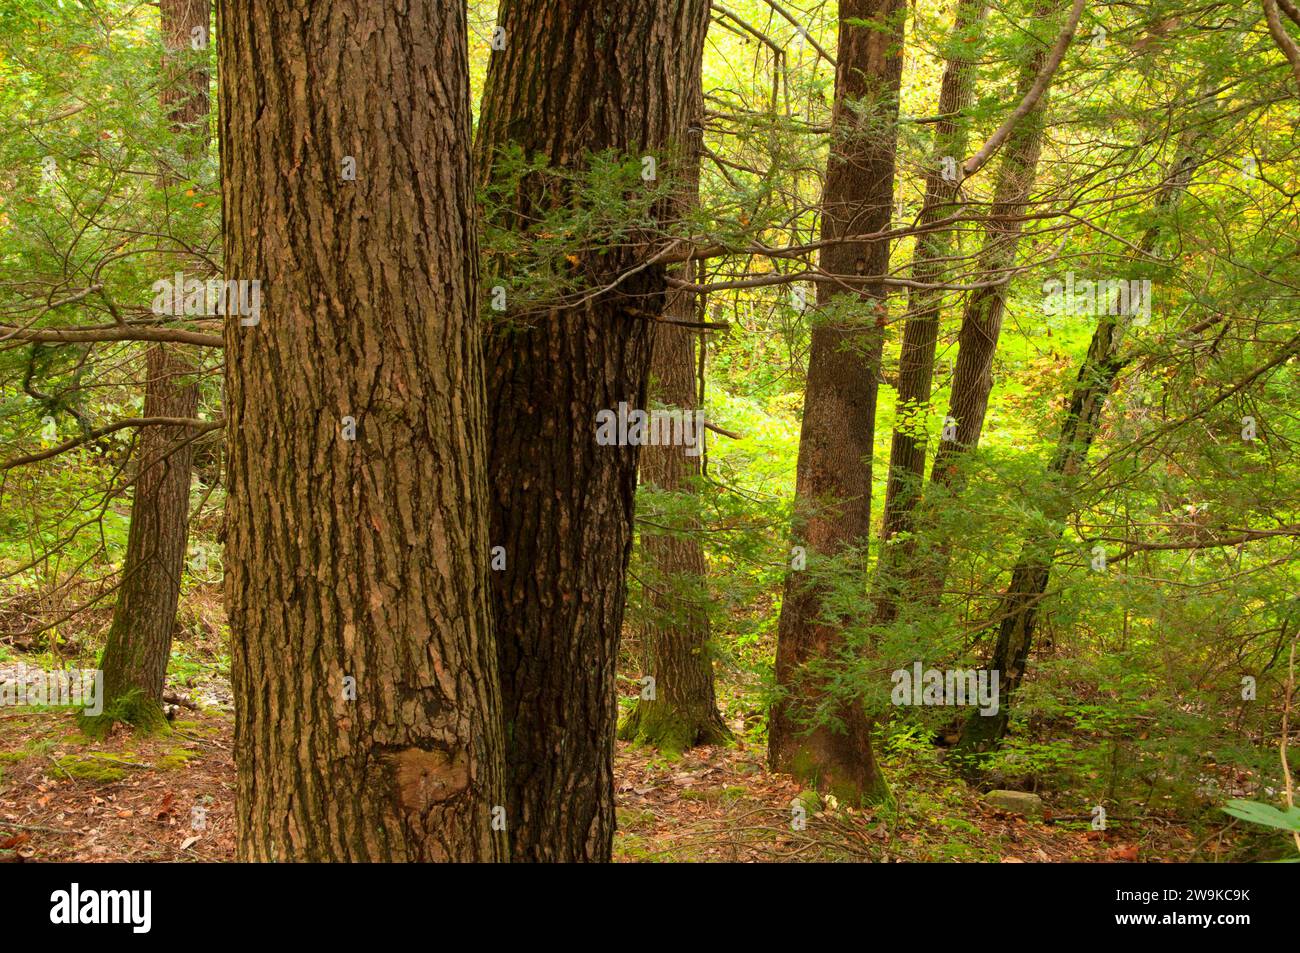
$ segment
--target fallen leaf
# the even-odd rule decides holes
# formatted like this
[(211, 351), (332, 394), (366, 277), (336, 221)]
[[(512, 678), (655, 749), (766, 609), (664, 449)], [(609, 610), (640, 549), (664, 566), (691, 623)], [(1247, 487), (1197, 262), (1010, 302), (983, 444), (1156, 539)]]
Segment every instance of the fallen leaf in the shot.
[(1109, 861), (1121, 861), (1136, 862), (1138, 859), (1138, 846), (1135, 844), (1124, 846), (1113, 848), (1106, 854)]

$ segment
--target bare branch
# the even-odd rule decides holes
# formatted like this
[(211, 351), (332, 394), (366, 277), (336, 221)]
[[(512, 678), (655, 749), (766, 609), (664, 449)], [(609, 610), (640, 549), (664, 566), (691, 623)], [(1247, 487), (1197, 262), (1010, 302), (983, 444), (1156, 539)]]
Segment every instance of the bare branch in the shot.
[[(1290, 64), (1299, 86), (1300, 84), (1300, 48), (1285, 30), (1280, 18), (1277, 0), (1263, 0), (1263, 6), (1269, 30), (1278, 46), (1283, 52)], [(1292, 8), (1286, 12), (1295, 20)]]
[(8, 340), (31, 342), (62, 343), (75, 343), (121, 341), (156, 342), (191, 344), (199, 346), (219, 348), (224, 346), (222, 336), (173, 328), (145, 327), (115, 324), (85, 328), (43, 328), (37, 329), (0, 325), (0, 342)]
[(0, 472), (53, 457), (114, 432), (131, 427), (152, 426), (177, 426), (195, 429), (199, 434), (218, 429), (224, 425), (222, 419), (212, 421), (190, 418), (166, 417), (147, 417), (145, 418), (127, 418), (93, 429), (82, 435), (51, 448), (34, 453), (13, 458), (0, 464)]

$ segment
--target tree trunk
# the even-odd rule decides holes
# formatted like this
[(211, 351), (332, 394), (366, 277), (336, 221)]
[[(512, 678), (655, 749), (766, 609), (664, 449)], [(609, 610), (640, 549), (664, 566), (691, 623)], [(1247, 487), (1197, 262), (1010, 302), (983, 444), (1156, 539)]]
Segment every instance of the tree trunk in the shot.
[[(1054, 497), (1058, 507), (1048, 515), (1060, 528), (1049, 537), (1025, 541), (1002, 600), (1002, 620), (988, 670), (1000, 672), (999, 708), (994, 715), (972, 714), (964, 724), (958, 746), (959, 753), (967, 756), (991, 750), (1007, 732), (1012, 698), (1022, 679), (1035, 632), (1039, 608), (1047, 591), (1055, 556), (1073, 501), (1069, 484), (1086, 470), (1088, 454), (1095, 439), (1105, 401), (1124, 362), (1119, 358), (1119, 349), (1134, 314), (1102, 315), (1075, 384), (1048, 474), (1059, 487)], [(1171, 171), (1156, 198), (1156, 220), (1182, 196), (1209, 137), (1205, 125), (1198, 123), (1181, 139)], [(1144, 254), (1154, 254), (1159, 236), (1159, 225), (1151, 225), (1138, 243)]]
[[(993, 384), (992, 372), (1023, 224), (1021, 220), (1034, 187), (1050, 92), (1049, 88), (1012, 131), (1004, 146), (983, 246), (976, 264), (976, 282), (988, 284), (969, 293), (962, 316), (945, 430), (953, 426), (940, 441), (931, 472), (929, 493), (938, 488), (952, 498), (960, 496), (965, 480), (962, 464), (968, 452), (978, 446)], [(912, 576), (911, 586), (922, 604), (937, 606), (945, 586), (951, 546), (941, 539), (923, 562), (917, 561), (915, 548), (910, 569), (891, 569), (891, 577), (897, 580), (906, 573)], [(1021, 68), (1016, 89), (1017, 101), (1026, 97), (1048, 57), (1048, 46), (1038, 46)]]
[[(101, 735), (118, 719), (147, 732), (168, 727), (161, 705), (187, 549), (193, 452), (190, 433), (183, 427), (141, 427), (140, 452), (122, 581), (100, 666), (104, 673), (104, 715), (81, 720), (87, 731)], [(185, 154), (198, 155), (206, 150), (209, 106), (209, 70), (180, 68), (191, 48), (191, 30), (202, 27), (205, 41), (210, 22), (210, 0), (164, 0), (160, 3), (164, 74), (160, 97)], [(146, 354), (145, 416), (195, 417), (199, 403), (195, 363), (184, 347), (156, 344)]]
[[(698, 520), (693, 517), (671, 534), (643, 524), (640, 541), (651, 578), (648, 585), (648, 619), (643, 632), (644, 674), (654, 679), (653, 699), (644, 691), (619, 729), (620, 738), (674, 754), (695, 746), (725, 743), (732, 736), (717, 709), (709, 637), (707, 573)], [(698, 410), (695, 331), (683, 325), (661, 323), (656, 327), (651, 367), (651, 394), (654, 403), (692, 415)], [(640, 481), (671, 493), (689, 495), (694, 503), (696, 482), (700, 479), (704, 434), (697, 433), (698, 443), (690, 455), (684, 445), (645, 446), (640, 459)], [(695, 111), (683, 167), (682, 212), (698, 205), (699, 159), (704, 118), (702, 92), (697, 75)], [(668, 294), (664, 318), (689, 324), (697, 321), (695, 293), (679, 289)], [(677, 269), (684, 280), (691, 281), (691, 261)]]
[[(986, 715), (976, 710), (966, 721), (957, 747), (962, 751), (985, 751), (1006, 733), (1011, 699), (1022, 678), (1040, 605), (1047, 588), (1055, 548), (1064, 529), (1061, 523), (1054, 537), (1027, 542), (1022, 548), (1003, 599), (998, 638), (989, 669), (999, 672), (999, 705), (996, 712)], [(1103, 317), (1094, 334), (1087, 357), (1081, 366), (1071, 401), (1048, 472), (1055, 478), (1066, 481), (1081, 472), (1098, 428), (1102, 408), (1122, 364), (1117, 355), (1126, 322), (1133, 316), (1125, 315), (1118, 318)], [(1065, 512), (1052, 513), (1055, 522), (1064, 519)]]
[[(717, 709), (709, 645), (706, 566), (701, 541), (690, 531), (699, 529), (693, 518), (671, 535), (652, 527), (643, 527), (641, 535), (645, 558), (651, 568), (648, 619), (643, 632), (644, 674), (654, 678), (654, 698), (641, 697), (619, 730), (619, 738), (654, 746), (667, 753), (678, 753), (693, 746), (725, 743), (731, 736)], [(664, 404), (690, 414), (696, 410), (694, 333), (688, 328), (664, 324), (657, 328), (652, 369), (654, 392)], [(644, 447), (641, 462), (642, 481), (666, 491), (690, 494), (701, 472), (699, 456), (686, 456), (682, 446)], [(666, 317), (689, 321), (694, 318), (691, 293), (679, 291), (670, 295)]]
[[(166, 729), (167, 723), (161, 705), (186, 553), (193, 432), (184, 427), (158, 426), (141, 428), (140, 453), (122, 582), (100, 666), (104, 674), (104, 714), (96, 718), (83, 718), (83, 726), (92, 734), (102, 734), (115, 721), (124, 721), (143, 731)], [(197, 413), (198, 392), (191, 364), (174, 345), (153, 345), (146, 354), (147, 380), (144, 415), (191, 418)]]
[[(960, 492), (959, 457), (978, 445), (993, 383), (991, 373), (1009, 292), (1010, 269), (1014, 268), (1022, 226), (1021, 220), (1033, 188), (1044, 130), (1044, 116), (1050, 92), (1045, 94), (1035, 107), (1012, 131), (1004, 150), (984, 242), (977, 265), (977, 281), (989, 283), (969, 294), (963, 314), (958, 337), (959, 349), (953, 379), (948, 416), (956, 422), (955, 439), (941, 441), (934, 463), (931, 482), (949, 488), (954, 494)], [(1039, 47), (1022, 68), (1017, 85), (1017, 98), (1023, 98), (1035, 81), (1047, 56), (1047, 47)]]
[[(818, 281), (817, 306), (824, 313), (813, 328), (797, 470), (795, 539), (815, 562), (858, 546), (864, 558), (870, 521), (874, 426), (885, 313), (885, 287), (873, 279), (888, 273), (887, 241), (830, 243), (821, 251), (820, 268), (835, 279)], [(888, 226), (892, 207), (898, 97), (902, 69), (904, 4), (899, 0), (846, 0), (840, 5), (839, 42), (831, 153), (823, 192), (822, 237), (828, 240), (878, 231)], [(797, 570), (787, 574), (778, 635), (776, 678), (781, 695), (773, 706), (769, 726), (769, 760), (775, 769), (788, 772), (849, 802), (879, 799), (887, 794), (870, 747), (870, 724), (857, 701), (836, 706), (839, 725), (808, 723), (826, 688), (802, 670), (812, 660), (834, 660), (843, 649), (839, 627), (822, 613), (822, 586), (806, 582)]]
[[(645, 261), (645, 246), (633, 239), (607, 248), (581, 248), (570, 259), (588, 297), (576, 304), (544, 306), (526, 316), (510, 312), (487, 333), (492, 544), (504, 548), (505, 568), (492, 574), (505, 709), (513, 857), (530, 861), (609, 860), (615, 826), (612, 770), (617, 711), (615, 674), (632, 538), (638, 447), (596, 444), (596, 414), (625, 404), (644, 409), (650, 368), (653, 320), (665, 306), (664, 268), (652, 264), (613, 282)], [(491, 182), (501, 147), (512, 145), (556, 168), (581, 171), (590, 153), (608, 150), (630, 157), (654, 154), (664, 175), (685, 138), (709, 15), (707, 0), (520, 0), (503, 4), (499, 18), (506, 43), (489, 64), (476, 149), (481, 182)], [(565, 204), (565, 186), (539, 184), (540, 175), (524, 185), (501, 224), (524, 231), (532, 211)]]
[(480, 333), (476, 311), (477, 245), (470, 152), (466, 10), (463, 5), (413, 0), (402, 7), (338, 0), (308, 15), (292, 0), (221, 0), (220, 66), (228, 81), (220, 104), (227, 279), (262, 281), (262, 313), (256, 325), (229, 320), (225, 333), (229, 472), (226, 596), (232, 636), (239, 859), (247, 861), (479, 861), (505, 859), (503, 742), (489, 603), (485, 414)]
[[(913, 529), (912, 515), (922, 490), (928, 437), (925, 426), (929, 409), (943, 291), (932, 287), (911, 288), (899, 357), (896, 422), (893, 432), (882, 531), (882, 544)], [(968, 144), (968, 127), (962, 114), (970, 102), (974, 86), (973, 45), (967, 34), (983, 23), (987, 5), (981, 0), (961, 0), (950, 40), (952, 46), (941, 84), (933, 155), (925, 177), (926, 193), (917, 224), (923, 228), (951, 215), (957, 208), (958, 171)], [(892, 545), (881, 545), (875, 606), (877, 621), (888, 622), (894, 620), (903, 583), (897, 574), (912, 561), (916, 543), (910, 537)], [(912, 260), (912, 280), (929, 284), (940, 282), (950, 267), (945, 260), (953, 246), (951, 228), (923, 232), (917, 237)]]

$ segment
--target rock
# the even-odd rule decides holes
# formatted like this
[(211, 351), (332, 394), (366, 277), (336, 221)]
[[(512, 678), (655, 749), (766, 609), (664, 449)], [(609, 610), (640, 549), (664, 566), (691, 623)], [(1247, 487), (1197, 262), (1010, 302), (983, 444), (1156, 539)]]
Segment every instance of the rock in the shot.
[(1032, 793), (1008, 790), (992, 790), (985, 795), (985, 801), (995, 808), (1010, 813), (1036, 817), (1041, 817), (1043, 813), (1043, 803), (1040, 797)]

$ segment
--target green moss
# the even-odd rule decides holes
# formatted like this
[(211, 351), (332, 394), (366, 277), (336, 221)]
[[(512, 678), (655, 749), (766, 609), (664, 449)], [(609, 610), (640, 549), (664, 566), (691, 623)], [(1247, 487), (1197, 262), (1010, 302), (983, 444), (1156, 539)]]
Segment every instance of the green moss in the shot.
[(790, 772), (795, 779), (807, 784), (819, 791), (832, 795), (842, 805), (860, 807), (892, 804), (892, 796), (882, 774), (877, 770), (874, 787), (864, 790), (852, 781), (836, 779), (828, 782), (822, 775), (821, 767), (806, 749), (800, 748), (793, 757)]
[(175, 770), (183, 767), (190, 761), (200, 756), (198, 752), (192, 749), (184, 748), (176, 748), (167, 752), (155, 761), (156, 768), (163, 770)]
[(684, 800), (694, 800), (711, 801), (720, 800), (722, 793), (722, 788), (705, 788), (701, 789), (688, 789), (683, 791), (679, 797)]
[(127, 775), (124, 768), (93, 757), (67, 756), (53, 760), (56, 767), (55, 775), (70, 776), (77, 779), (91, 781), (97, 783), (113, 783), (121, 780)]
[(222, 728), (221, 724), (211, 721), (183, 720), (176, 720), (171, 722), (172, 729), (178, 733), (186, 733), (191, 735), (210, 736), (217, 736), (221, 734)]
[(807, 789), (800, 792), (795, 799), (805, 810), (809, 815), (821, 811), (822, 807), (822, 801), (820, 796), (815, 790)]
[(667, 758), (675, 759), (688, 749), (700, 745), (723, 744), (730, 741), (729, 733), (719, 717), (696, 718), (663, 701), (647, 702), (639, 700), (620, 726), (618, 732), (619, 739), (654, 748)]
[(620, 831), (615, 839), (613, 852), (615, 861), (627, 861), (650, 862), (664, 859), (655, 854), (649, 841), (636, 835)]
[(54, 746), (54, 741), (47, 738), (32, 741), (17, 751), (0, 753), (0, 763), (17, 763), (31, 757), (42, 755)]
[(91, 738), (100, 739), (106, 737), (113, 725), (120, 722), (131, 725), (141, 734), (169, 734), (172, 730), (158, 701), (146, 697), (138, 688), (110, 702), (99, 716), (80, 715), (77, 722), (82, 731)]
[(619, 806), (616, 810), (617, 830), (622, 831), (653, 824), (656, 820), (656, 816), (653, 811), (647, 809), (643, 810), (636, 810)]

